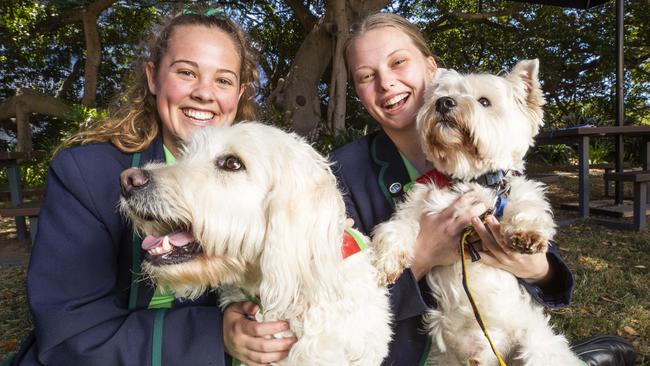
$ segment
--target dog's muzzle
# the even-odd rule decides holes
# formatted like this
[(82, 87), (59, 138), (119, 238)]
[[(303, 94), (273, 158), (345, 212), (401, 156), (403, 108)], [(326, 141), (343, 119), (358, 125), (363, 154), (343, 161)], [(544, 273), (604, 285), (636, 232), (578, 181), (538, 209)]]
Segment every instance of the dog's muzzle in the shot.
[(129, 198), (135, 191), (140, 190), (148, 186), (148, 185), (151, 180), (151, 176), (149, 172), (145, 170), (136, 168), (130, 168), (120, 173), (121, 193), (125, 198)]
[(449, 97), (441, 97), (435, 102), (436, 111), (442, 115), (445, 115), (450, 111), (457, 106), (456, 102), (453, 98)]

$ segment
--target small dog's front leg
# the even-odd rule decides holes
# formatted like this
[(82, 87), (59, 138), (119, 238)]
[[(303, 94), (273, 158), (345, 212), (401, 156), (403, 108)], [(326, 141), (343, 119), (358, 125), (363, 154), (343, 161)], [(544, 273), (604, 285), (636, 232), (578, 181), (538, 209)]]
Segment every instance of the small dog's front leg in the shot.
[(412, 264), (413, 260), (413, 247), (419, 231), (419, 222), (416, 220), (410, 220), (403, 219), (399, 220), (391, 220), (379, 225), (374, 232), (372, 241), (375, 254), (374, 265), (378, 271), (378, 278), (380, 286), (385, 286), (389, 284), (393, 284), (400, 276), (404, 270)]
[(508, 245), (517, 251), (526, 254), (544, 252), (548, 249), (548, 244), (555, 234), (555, 226), (550, 205), (545, 197), (543, 184), (537, 182), (526, 180), (522, 177), (517, 177), (511, 184), (511, 191), (501, 224), (501, 231)]
[(414, 257), (414, 245), (420, 229), (419, 219), (423, 211), (423, 202), (429, 190), (425, 185), (415, 185), (405, 201), (398, 206), (395, 213), (390, 220), (377, 226), (373, 232), (372, 243), (375, 254), (374, 265), (378, 270), (379, 284), (383, 286), (394, 283), (400, 276), (406, 268), (412, 265)]

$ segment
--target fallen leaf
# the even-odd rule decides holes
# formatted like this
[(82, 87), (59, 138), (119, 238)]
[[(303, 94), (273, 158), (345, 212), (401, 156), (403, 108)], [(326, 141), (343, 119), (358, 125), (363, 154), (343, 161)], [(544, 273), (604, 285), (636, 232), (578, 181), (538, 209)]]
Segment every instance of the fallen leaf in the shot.
[(14, 339), (10, 339), (5, 341), (0, 341), (0, 349), (2, 349), (8, 351), (12, 351), (16, 349), (18, 345), (18, 340)]
[(619, 304), (623, 304), (622, 302), (607, 295), (604, 295), (600, 296), (601, 299), (606, 301)]
[(624, 326), (623, 329), (626, 333), (633, 336), (637, 336), (639, 335), (637, 331), (633, 328), (629, 326)]

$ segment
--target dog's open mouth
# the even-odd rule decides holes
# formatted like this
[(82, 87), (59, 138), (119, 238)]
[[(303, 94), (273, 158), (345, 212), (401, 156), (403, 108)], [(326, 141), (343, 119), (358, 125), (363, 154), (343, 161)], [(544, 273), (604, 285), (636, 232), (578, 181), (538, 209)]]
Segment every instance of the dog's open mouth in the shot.
[(202, 253), (201, 245), (190, 232), (179, 231), (160, 237), (149, 235), (145, 237), (142, 243), (142, 249), (147, 251), (147, 261), (154, 265), (168, 265), (182, 263), (193, 259)]

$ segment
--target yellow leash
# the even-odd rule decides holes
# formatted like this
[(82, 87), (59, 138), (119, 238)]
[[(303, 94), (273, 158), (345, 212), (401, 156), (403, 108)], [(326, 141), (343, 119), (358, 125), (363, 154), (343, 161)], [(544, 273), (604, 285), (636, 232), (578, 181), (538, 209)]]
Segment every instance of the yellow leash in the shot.
[(472, 227), (468, 227), (463, 231), (460, 242), (462, 275), (462, 281), (465, 292), (468, 298), (473, 310), (475, 318), (488, 341), (493, 352), (497, 358), (500, 366), (507, 366), (494, 345), (490, 337), (486, 326), (481, 316), (478, 308), (469, 288), (468, 281), (468, 276), (465, 261), (465, 248), (467, 246), (472, 254), (472, 258), (476, 258), (478, 254), (471, 243), (467, 243), (467, 237), (474, 233), (474, 229)]

